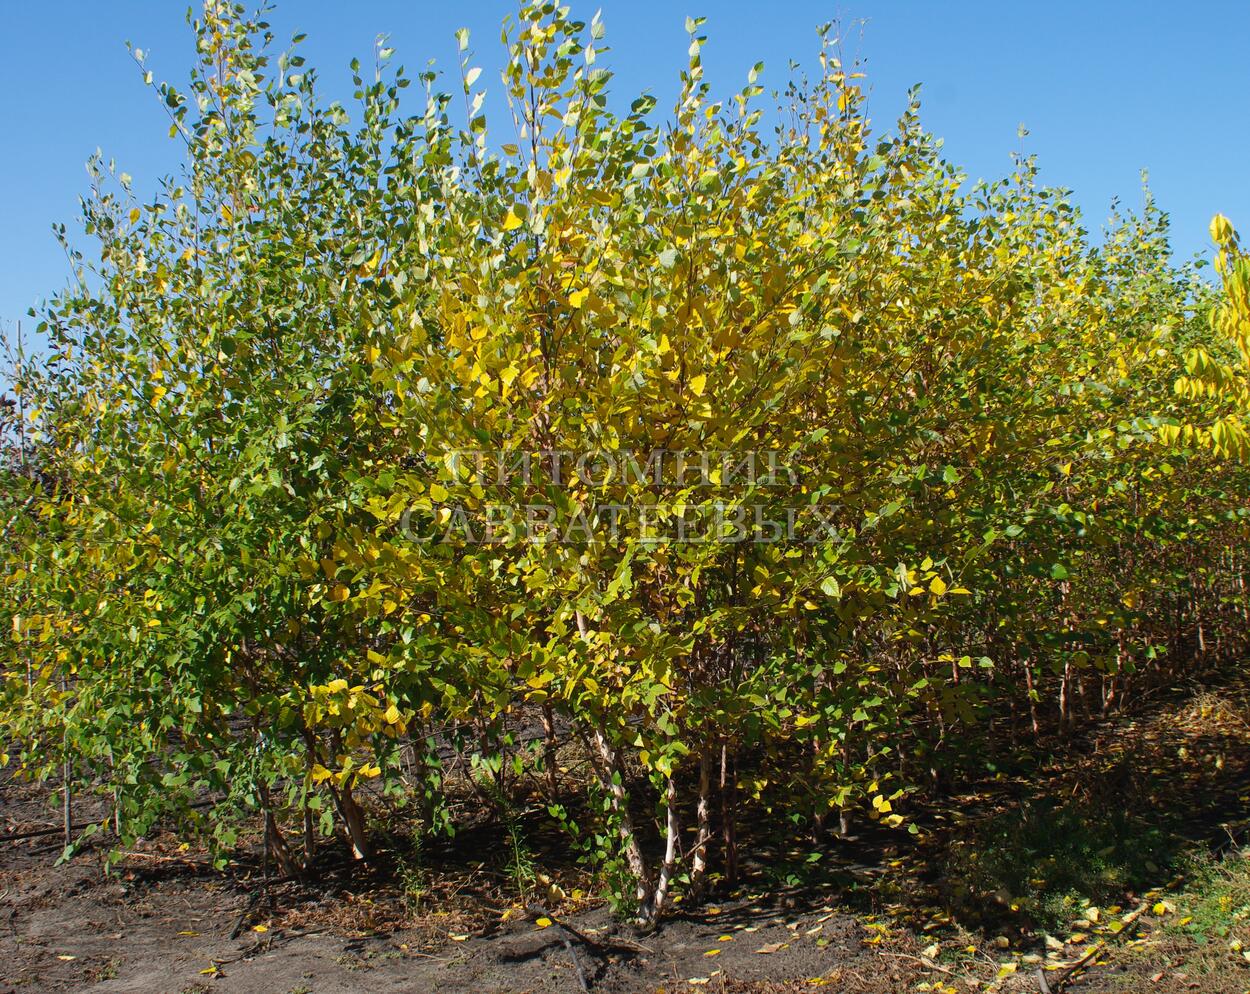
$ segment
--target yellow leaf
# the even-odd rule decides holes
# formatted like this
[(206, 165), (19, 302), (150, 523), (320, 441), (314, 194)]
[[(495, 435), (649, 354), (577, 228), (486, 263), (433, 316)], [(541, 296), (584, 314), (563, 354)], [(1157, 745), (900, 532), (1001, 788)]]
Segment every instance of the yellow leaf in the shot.
[(940, 596), (947, 591), (947, 587), (944, 581), (939, 577), (935, 576), (932, 580), (929, 588), (931, 593)]
[(705, 390), (706, 384), (706, 375), (700, 374), (690, 379), (690, 390), (697, 396), (702, 396)]
[(268, 931), (268, 926), (261, 924), (253, 926), (253, 931), (259, 933), (264, 933)]
[(137, 207), (131, 209), (129, 213), (129, 219), (132, 224), (136, 223), (140, 219), (141, 213)]
[(503, 223), (503, 230), (509, 232), (521, 227), (524, 222), (515, 212), (513, 209), (509, 209)]
[(541, 917), (536, 920), (536, 924), (538, 928), (545, 928), (549, 927), (553, 924), (551, 919), (546, 917)]
[(584, 304), (589, 295), (590, 290), (583, 288), (583, 289), (575, 291), (569, 295), (569, 302), (571, 307), (575, 309), (580, 309)]
[(340, 584), (336, 584), (331, 590), (330, 595), (330, 599), (335, 602), (345, 602), (350, 596), (350, 590), (347, 586)]
[(714, 948), (704, 952), (704, 957), (711, 957), (716, 956), (721, 954), (722, 950), (718, 948)]
[(429, 493), (431, 500), (440, 503), (446, 500), (448, 496), (448, 492), (445, 487), (438, 483), (432, 483), (429, 489)]

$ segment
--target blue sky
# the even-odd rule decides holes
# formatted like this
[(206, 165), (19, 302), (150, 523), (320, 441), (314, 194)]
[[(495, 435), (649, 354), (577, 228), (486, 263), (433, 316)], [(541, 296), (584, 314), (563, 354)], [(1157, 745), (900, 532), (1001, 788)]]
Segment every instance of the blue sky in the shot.
[[(1133, 207), (1141, 203), (1140, 171), (1147, 168), (1157, 201), (1173, 216), (1175, 248), (1183, 255), (1207, 251), (1207, 222), (1217, 209), (1250, 230), (1250, 5), (1243, 0), (1209, 0), (1179, 6), (1136, 0), (941, 3), (918, 0), (790, 0), (771, 4), (738, 0), (573, 0), (574, 13), (588, 18), (602, 6), (618, 98), (649, 90), (666, 106), (685, 58), (685, 15), (707, 15), (705, 62), (715, 92), (727, 95), (741, 86), (752, 63), (766, 61), (765, 86), (782, 85), (790, 58), (810, 64), (816, 51), (815, 27), (823, 21), (866, 22), (851, 33), (850, 48), (867, 61), (873, 118), (882, 126), (900, 109), (910, 84), (923, 84), (925, 125), (946, 140), (947, 153), (975, 178), (1005, 175), (1017, 147), (1038, 154), (1045, 182), (1072, 188), (1092, 228), (1099, 229), (1115, 196)], [(86, 178), (82, 163), (97, 146), (134, 176), (140, 195), (177, 167), (180, 148), (166, 137), (167, 120), (124, 49), (126, 39), (148, 51), (155, 75), (181, 83), (192, 57), (192, 41), (179, 0), (5, 0), (0, 11), (0, 326), (8, 327), (31, 306), (64, 285), (68, 267), (49, 230), (54, 221), (73, 223)], [(485, 82), (499, 61), (498, 29), (513, 0), (474, 0), (460, 5), (420, 0), (281, 0), (271, 20), (281, 40), (298, 30), (310, 34), (303, 50), (331, 95), (348, 98), (348, 60), (369, 55), (376, 34), (389, 32), (399, 60), (415, 72), (431, 57), (450, 69), (456, 60), (455, 28), (469, 26)], [(1022, 122), (1031, 132), (1022, 147), (1016, 133)]]

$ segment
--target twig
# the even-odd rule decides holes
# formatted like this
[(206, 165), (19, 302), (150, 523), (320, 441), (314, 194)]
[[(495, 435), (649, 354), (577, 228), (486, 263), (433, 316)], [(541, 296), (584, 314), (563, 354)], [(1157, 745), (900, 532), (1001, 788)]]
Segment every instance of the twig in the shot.
[(575, 948), (567, 935), (561, 937), (563, 946), (568, 953), (573, 962), (582, 991), (589, 994), (590, 988), (582, 965)]
[[(1082, 956), (1057, 973), (1051, 993), (1057, 994), (1076, 972), (1082, 969), (1101, 953), (1107, 950), (1108, 944), (1101, 940), (1096, 943)], [(1142, 916), (1148, 907), (1148, 903), (1144, 902), (1122, 919), (1122, 927), (1117, 934), (1122, 934)], [(1043, 994), (1050, 985), (1043, 984)]]
[(229, 935), (229, 939), (232, 941), (238, 938), (246, 918), (260, 897), (260, 890), (253, 891), (248, 901), (239, 915)]
[(192, 860), (185, 857), (164, 855), (137, 851), (125, 851), (120, 854), (125, 859), (135, 858), (151, 860), (159, 862), (170, 862), (179, 864), (195, 870), (204, 871), (210, 871), (214, 869), (210, 863)]
[[(64, 833), (64, 825), (59, 825), (53, 828), (40, 829), (0, 836), (0, 843), (13, 842)], [(97, 822), (73, 824), (71, 831), (77, 831), (89, 827)]]
[(537, 905), (529, 905), (528, 910), (533, 917), (544, 917), (579, 941), (600, 953), (615, 952), (627, 952), (635, 954), (650, 954), (654, 952), (652, 948), (628, 939), (607, 938), (600, 939), (590, 935), (554, 915)]
[(921, 964), (927, 969), (933, 970), (953, 978), (966, 981), (970, 975), (957, 973), (941, 966), (927, 959), (908, 954), (882, 950), (880, 955), (896, 958), (904, 959)]
[(1100, 953), (1106, 950), (1106, 942), (1100, 941), (1093, 945), (1085, 954), (1058, 973), (1055, 979), (1055, 984), (1052, 990), (1057, 993), (1066, 984), (1073, 974), (1084, 967)]

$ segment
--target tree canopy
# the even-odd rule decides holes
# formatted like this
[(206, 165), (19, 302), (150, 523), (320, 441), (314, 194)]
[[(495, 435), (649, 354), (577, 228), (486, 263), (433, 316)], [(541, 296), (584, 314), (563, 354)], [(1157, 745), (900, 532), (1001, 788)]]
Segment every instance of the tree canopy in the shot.
[[(290, 873), (311, 872), (319, 839), (338, 833), (365, 859), (388, 809), (416, 803), (429, 833), (456, 830), (440, 786), (449, 754), (469, 758), (472, 781), (496, 803), (538, 789), (620, 899), (646, 920), (737, 866), (735, 824), (753, 810), (806, 827), (851, 811), (906, 832), (908, 799), (967, 761), (993, 727), (1080, 722), (1183, 673), (1197, 651), (1234, 651), (1245, 622), (1246, 475), (1244, 427), (1250, 268), (1225, 220), (1213, 224), (1223, 297), (1167, 250), (1167, 217), (1150, 201), (1094, 239), (1065, 192), (1042, 187), (1029, 157), (1002, 181), (972, 184), (921, 124), (918, 95), (891, 128), (872, 126), (860, 74), (825, 29), (815, 71), (770, 96), (756, 80), (719, 99), (703, 78), (701, 21), (693, 18), (679, 99), (666, 115), (645, 95), (627, 106), (612, 94), (602, 26), (549, 2), (525, 2), (504, 27), (506, 127), (489, 129), (467, 32), (457, 73), (406, 75), (382, 46), (367, 69), (354, 62), (355, 108), (319, 100), (316, 73), (235, 4), (210, 0), (194, 25), (198, 59), (189, 87), (157, 86), (186, 166), (146, 203), (111, 165), (95, 159), (82, 215), (92, 248), (69, 246), (78, 282), (39, 315), (48, 355), (20, 377), (38, 473), (4, 465), (4, 714), (13, 765), (36, 777), (72, 764), (74, 785), (112, 797), (123, 841), (170, 817), (214, 837), (224, 856), (257, 818), (273, 855)], [(593, 772), (581, 784), (559, 779), (555, 746), (563, 735), (584, 748)]]

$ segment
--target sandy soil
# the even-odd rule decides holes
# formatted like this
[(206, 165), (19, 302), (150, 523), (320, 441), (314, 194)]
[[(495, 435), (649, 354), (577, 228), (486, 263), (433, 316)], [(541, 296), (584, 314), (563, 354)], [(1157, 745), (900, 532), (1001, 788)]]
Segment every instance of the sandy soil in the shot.
[[(187, 994), (209, 991), (237, 994), (346, 994), (350, 992), (445, 992), (558, 994), (582, 991), (573, 954), (594, 991), (725, 990), (764, 980), (798, 990), (843, 978), (855, 986), (877, 988), (876, 980), (905, 983), (906, 961), (892, 962), (861, 944), (870, 935), (853, 918), (824, 906), (801, 908), (743, 902), (668, 921), (660, 934), (635, 938), (601, 908), (562, 918), (601, 947), (571, 937), (558, 925), (541, 928), (526, 914), (472, 925), (478, 934), (452, 931), (467, 924), (448, 915), (449, 928), (439, 941), (437, 913), (424, 920), (422, 928), (344, 929), (342, 904), (367, 908), (368, 897), (354, 903), (341, 896), (304, 908), (299, 918), (312, 926), (290, 927), (253, 906), (237, 939), (229, 936), (250, 902), (248, 893), (230, 881), (173, 859), (129, 861), (122, 879), (104, 877), (88, 856), (53, 869), (57, 847), (47, 843), (8, 847), (0, 881), (0, 992), (84, 991), (114, 994)], [(646, 949), (609, 948), (614, 941)], [(316, 928), (319, 910), (327, 925)]]

